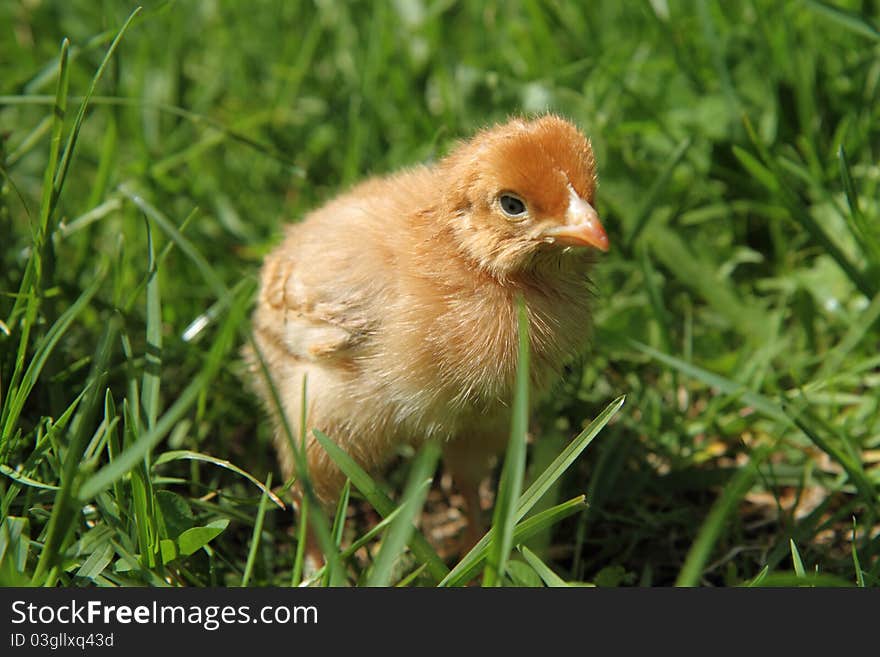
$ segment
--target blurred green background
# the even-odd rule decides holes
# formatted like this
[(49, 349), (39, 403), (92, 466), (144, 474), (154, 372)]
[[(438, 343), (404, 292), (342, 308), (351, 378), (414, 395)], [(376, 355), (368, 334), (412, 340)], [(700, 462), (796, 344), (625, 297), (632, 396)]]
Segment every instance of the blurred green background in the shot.
[[(608, 585), (735, 584), (791, 580), (875, 585), (879, 579), (877, 486), (880, 481), (880, 167), (880, 13), (874, 0), (814, 1), (453, 2), (146, 2), (110, 57), (80, 124), (76, 113), (111, 43), (135, 5), (123, 2), (8, 0), (0, 3), (0, 352), (1, 573), (6, 582), (40, 581), (47, 570), (68, 584), (215, 583), (276, 584), (291, 580), (295, 526), (290, 513), (271, 506), (253, 531), (260, 491), (235, 471), (180, 455), (182, 449), (228, 460), (262, 482), (276, 467), (262, 413), (242, 384), (238, 347), (245, 340), (247, 306), (261, 258), (278, 239), (282, 227), (360, 178), (438, 157), (474, 130), (514, 114), (555, 111), (575, 121), (592, 139), (599, 167), (598, 209), (613, 246), (596, 270), (596, 328), (592, 352), (536, 414), (529, 463), (532, 476), (615, 397), (626, 393), (626, 405), (545, 499), (545, 506), (585, 491), (589, 507), (533, 539), (533, 550), (564, 579)], [(80, 486), (64, 458), (77, 449), (84, 478), (99, 470), (109, 455), (158, 428), (162, 434), (149, 458), (89, 498), (62, 499), (52, 486)], [(187, 528), (219, 528), (193, 555), (157, 563), (144, 549)], [(63, 38), (69, 39), (66, 113), (54, 111)], [(349, 531), (369, 528), (367, 504), (354, 502)], [(518, 561), (509, 582), (537, 583), (539, 578)], [(75, 148), (67, 161), (49, 155), (76, 134)], [(359, 582), (370, 559), (350, 563), (348, 581)], [(55, 508), (72, 510), (70, 526), (52, 527)], [(401, 484), (408, 464), (405, 459), (387, 478)], [(428, 508), (444, 506), (437, 485)], [(42, 558), (46, 541), (58, 554)]]

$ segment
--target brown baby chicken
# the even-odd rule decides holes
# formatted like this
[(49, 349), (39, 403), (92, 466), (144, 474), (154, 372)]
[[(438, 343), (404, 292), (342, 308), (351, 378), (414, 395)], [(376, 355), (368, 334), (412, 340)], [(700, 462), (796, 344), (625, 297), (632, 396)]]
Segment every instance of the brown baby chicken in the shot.
[[(437, 163), (362, 182), (288, 228), (285, 240), (264, 262), (258, 303), (253, 319), (255, 337), (294, 435), (299, 435), (303, 379), (307, 375), (307, 467), (320, 500), (332, 504), (345, 479), (310, 431), (318, 427), (367, 469), (379, 467), (399, 444), (443, 440), (445, 463), (466, 500), (473, 533), (479, 513), (477, 486), (508, 439), (510, 403), (517, 362), (517, 296), (522, 294), (528, 312), (532, 359), (532, 400), (557, 381), (564, 364), (586, 349), (590, 320), (590, 296), (587, 277), (596, 250), (607, 251), (608, 239), (592, 204), (597, 184), (591, 143), (569, 122), (552, 114), (531, 120), (516, 119), (480, 132)], [(294, 474), (293, 455), (254, 355), (250, 355), (255, 386), (274, 419), (277, 444), (285, 476)]]

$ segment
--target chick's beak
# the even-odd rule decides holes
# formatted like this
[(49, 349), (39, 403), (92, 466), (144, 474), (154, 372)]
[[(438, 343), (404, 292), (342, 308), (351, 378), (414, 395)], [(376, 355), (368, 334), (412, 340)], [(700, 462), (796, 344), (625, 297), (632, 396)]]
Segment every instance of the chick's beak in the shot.
[(580, 197), (574, 190), (570, 188), (570, 198), (565, 217), (565, 225), (554, 227), (544, 231), (544, 235), (555, 242), (566, 246), (593, 247), (605, 252), (609, 250), (609, 240), (596, 211), (591, 204)]

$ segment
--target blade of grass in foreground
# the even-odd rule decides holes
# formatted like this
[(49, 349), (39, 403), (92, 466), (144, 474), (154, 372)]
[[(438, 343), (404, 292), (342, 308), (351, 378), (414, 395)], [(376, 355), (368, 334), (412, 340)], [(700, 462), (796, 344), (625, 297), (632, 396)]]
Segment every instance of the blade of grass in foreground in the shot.
[[(319, 430), (314, 428), (313, 432), (319, 442), (343, 472), (380, 515), (386, 517), (396, 509), (393, 502), (367, 473), (343, 450), (333, 441)], [(424, 537), (419, 531), (414, 531), (410, 539), (409, 546), (420, 561), (428, 564), (429, 573), (438, 581), (443, 579), (448, 574), (448, 569)]]
[(538, 557), (534, 552), (524, 545), (520, 545), (518, 548), (525, 559), (545, 584), (549, 587), (568, 587), (569, 585)]
[(517, 299), (518, 321), (518, 357), (516, 379), (512, 407), (511, 431), (499, 484), (494, 511), (491, 550), (481, 585), (488, 587), (501, 585), (506, 570), (506, 564), (513, 545), (512, 540), (516, 512), (522, 489), (525, 468), (526, 446), (526, 437), (529, 408), (529, 366), (530, 346), (528, 330), (528, 316), (523, 297)]
[(851, 583), (835, 575), (818, 573), (806, 573), (802, 576), (792, 572), (780, 572), (769, 574), (763, 578), (758, 586), (763, 587), (839, 587), (848, 588), (853, 587)]
[(145, 218), (148, 256), (148, 281), (146, 287), (146, 342), (144, 358), (145, 363), (141, 387), (141, 402), (146, 415), (145, 421), (147, 430), (154, 428), (158, 416), (162, 359), (162, 309), (158, 266), (154, 246), (153, 236), (149, 220)]
[(517, 521), (523, 518), (586, 448), (624, 404), (626, 397), (622, 395), (614, 400), (579, 434), (575, 437), (520, 497), (515, 517)]
[(404, 509), (388, 529), (367, 582), (366, 586), (387, 586), (391, 583), (392, 568), (415, 529), (413, 522), (422, 509), (429, 488), (422, 484), (433, 475), (440, 455), (440, 448), (435, 442), (429, 442), (423, 446), (412, 465), (402, 499), (398, 506)]
[[(308, 495), (302, 495), (300, 501), (298, 512), (297, 544), (291, 578), (291, 586), (297, 586), (301, 585), (305, 561), (308, 530), (309, 500)], [(300, 452), (305, 452), (306, 438), (308, 375), (304, 373), (301, 391), (299, 435), (300, 447)], [(346, 479), (347, 487), (350, 494), (350, 480)], [(294, 481), (288, 481), (285, 486), (291, 486)], [(291, 434), (290, 438), (292, 449), (293, 438)], [(285, 430), (289, 433), (290, 429), (288, 425)]]
[[(347, 559), (387, 529), (404, 510), (402, 506), (399, 506), (377, 523), (366, 533), (338, 554), (341, 560)], [(309, 582), (314, 582), (324, 577), (327, 566), (323, 565), (310, 577)], [(431, 479), (426, 479), (422, 484), (426, 496), (431, 485)], [(418, 568), (424, 570), (427, 566), (427, 562)]]
[(0, 473), (17, 483), (22, 485), (45, 490), (57, 491), (60, 488), (57, 486), (43, 483), (25, 475), (23, 475), (9, 467), (9, 466), (0, 462)]
[[(331, 537), (336, 548), (340, 547), (345, 526), (346, 515), (350, 499), (351, 487), (351, 481), (347, 478), (344, 485), (338, 500), (334, 521), (331, 530)], [(327, 587), (331, 585), (329, 570), (325, 575), (322, 581), (323, 586)], [(305, 402), (301, 408), (306, 409)]]
[(242, 576), (241, 587), (247, 587), (252, 574), (266, 510), (266, 505), (268, 498), (267, 494), (271, 487), (272, 475), (273, 474), (269, 473), (260, 500), (248, 555), (245, 568)]
[[(347, 559), (389, 527), (404, 510), (404, 506), (398, 506), (387, 516), (383, 518), (374, 526), (369, 529), (366, 533), (356, 540), (351, 543), (348, 547), (340, 552), (339, 556), (341, 560)], [(319, 580), (325, 575), (326, 565), (318, 569), (315, 573), (311, 575), (310, 582)], [(426, 495), (432, 481), (427, 478), (422, 484)], [(428, 564), (423, 564), (426, 569)]]
[[(625, 401), (625, 396), (620, 396), (612, 402), (577, 436), (569, 444), (551, 464), (537, 477), (533, 483), (520, 497), (515, 517), (517, 522), (527, 514), (553, 484), (579, 456), (618, 411)], [(485, 549), (489, 542), (489, 534), (486, 534), (452, 570), (446, 578), (441, 582), (441, 586), (458, 586), (468, 581), (485, 555)]]
[[(543, 531), (567, 517), (584, 509), (585, 505), (585, 495), (580, 495), (576, 497), (534, 515), (518, 523), (513, 531), (513, 544), (523, 543), (536, 534)], [(452, 571), (439, 585), (445, 587), (462, 586), (471, 580), (477, 573), (481, 564), (488, 557), (493, 530), (490, 530)]]

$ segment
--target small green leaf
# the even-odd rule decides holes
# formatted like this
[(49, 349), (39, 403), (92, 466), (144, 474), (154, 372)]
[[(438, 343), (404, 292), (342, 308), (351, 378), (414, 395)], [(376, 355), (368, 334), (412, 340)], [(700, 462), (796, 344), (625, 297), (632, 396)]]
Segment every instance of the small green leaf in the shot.
[(595, 575), (595, 586), (607, 588), (615, 588), (624, 583), (628, 573), (624, 567), (615, 564), (603, 568)]
[(226, 529), (229, 524), (229, 519), (219, 519), (209, 523), (205, 526), (195, 527), (187, 530), (182, 533), (177, 540), (177, 544), (181, 555), (188, 556), (192, 554), (207, 544)]
[[(171, 539), (162, 539), (160, 542), (160, 554), (163, 563), (169, 563), (178, 557), (179, 555), (176, 542)], [(130, 565), (126, 563), (121, 564), (117, 561), (117, 570), (121, 567), (126, 567), (126, 569), (130, 569)]]

